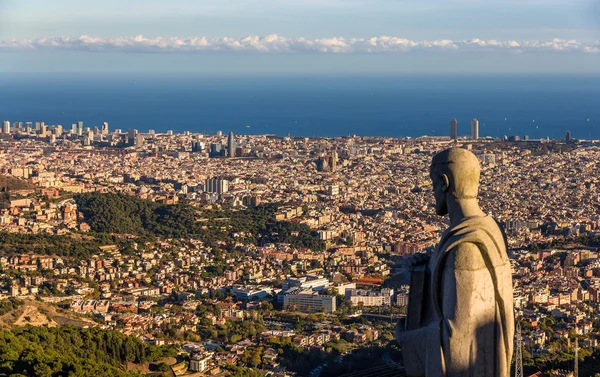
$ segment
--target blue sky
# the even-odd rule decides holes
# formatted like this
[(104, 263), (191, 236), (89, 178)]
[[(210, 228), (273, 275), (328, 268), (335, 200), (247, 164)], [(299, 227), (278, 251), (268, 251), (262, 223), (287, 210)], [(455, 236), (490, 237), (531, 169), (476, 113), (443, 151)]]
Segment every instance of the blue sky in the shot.
[(600, 72), (600, 0), (271, 0), (103, 0), (0, 0), (0, 71), (63, 72), (128, 72), (132, 71), (222, 73), (289, 72), (297, 73), (328, 72)]

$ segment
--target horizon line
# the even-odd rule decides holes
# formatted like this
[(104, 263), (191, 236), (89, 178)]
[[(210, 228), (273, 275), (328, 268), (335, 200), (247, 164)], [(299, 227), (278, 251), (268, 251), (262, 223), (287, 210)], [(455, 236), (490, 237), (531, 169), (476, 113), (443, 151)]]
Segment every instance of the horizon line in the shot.
[(111, 38), (94, 37), (84, 34), (79, 36), (40, 37), (35, 39), (17, 38), (0, 40), (0, 51), (34, 51), (38, 50), (104, 52), (154, 54), (191, 53), (214, 53), (303, 54), (374, 54), (407, 53), (418, 51), (474, 52), (507, 52), (519, 54), (542, 52), (600, 54), (600, 40), (584, 42), (573, 39), (555, 38), (551, 40), (504, 40), (475, 38), (456, 40), (448, 39), (414, 40), (401, 37), (383, 35), (369, 37), (347, 38), (337, 36), (310, 39), (302, 37), (286, 37), (275, 34), (263, 36), (250, 35), (242, 38), (228, 37), (208, 38), (204, 36), (190, 37), (167, 37), (161, 36), (148, 38), (140, 34), (133, 36), (122, 36)]

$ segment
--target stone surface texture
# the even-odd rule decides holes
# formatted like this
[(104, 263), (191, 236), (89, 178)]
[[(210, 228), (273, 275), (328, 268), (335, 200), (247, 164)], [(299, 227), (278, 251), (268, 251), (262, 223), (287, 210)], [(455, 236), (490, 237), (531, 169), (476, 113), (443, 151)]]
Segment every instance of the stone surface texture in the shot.
[[(443, 234), (439, 244), (427, 263), (425, 279), (415, 280), (423, 282), (423, 296), (419, 303), (411, 297), (408, 313), (420, 313), (420, 318), (399, 322), (396, 331), (397, 340), (401, 344), (405, 368), (408, 376), (444, 376), (509, 377), (513, 350), (514, 326), (512, 276), (503, 233), (494, 219), (481, 211), (476, 199), (479, 181), (479, 165), (476, 157), (466, 149), (453, 148), (437, 154), (432, 161), (431, 174), (436, 201), (436, 210), (439, 215), (449, 214), (450, 226)], [(419, 327), (407, 329), (405, 322), (418, 323)]]

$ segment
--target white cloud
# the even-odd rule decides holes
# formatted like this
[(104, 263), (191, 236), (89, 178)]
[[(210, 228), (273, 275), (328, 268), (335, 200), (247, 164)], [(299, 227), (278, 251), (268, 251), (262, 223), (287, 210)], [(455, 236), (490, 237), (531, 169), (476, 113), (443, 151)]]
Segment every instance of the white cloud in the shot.
[(382, 36), (367, 38), (354, 38), (348, 39), (339, 37), (312, 39), (284, 37), (274, 34), (262, 37), (248, 36), (240, 39), (228, 37), (218, 38), (194, 37), (185, 38), (173, 37), (164, 37), (148, 38), (141, 35), (127, 37), (101, 38), (84, 35), (77, 37), (67, 37), (0, 40), (0, 51), (39, 50), (67, 50), (104, 52), (160, 53), (244, 52), (267, 53), (318, 53), (322, 54), (377, 53), (401, 53), (419, 50), (488, 51), (513, 51), (518, 52), (541, 51), (600, 53), (600, 41), (593, 43), (584, 43), (573, 40), (556, 39), (549, 41), (520, 41), (510, 40), (506, 41), (474, 39), (456, 41), (443, 39), (418, 41), (388, 36)]

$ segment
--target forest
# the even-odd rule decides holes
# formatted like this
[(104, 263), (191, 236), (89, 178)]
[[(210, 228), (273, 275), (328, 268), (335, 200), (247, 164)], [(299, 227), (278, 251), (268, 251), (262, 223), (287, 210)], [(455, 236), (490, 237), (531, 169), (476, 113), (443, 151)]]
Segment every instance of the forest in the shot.
[(99, 247), (103, 245), (114, 244), (122, 241), (117, 237), (106, 234), (97, 234), (91, 233), (84, 236), (71, 234), (67, 235), (55, 235), (46, 233), (30, 234), (20, 233), (0, 232), (0, 249), (4, 256), (8, 256), (28, 253), (32, 252), (36, 254), (58, 256), (77, 260), (87, 259), (94, 255), (99, 253)]
[(141, 363), (148, 362), (157, 362), (167, 357), (177, 355), (174, 347), (159, 347), (148, 345), (133, 336), (127, 336), (117, 332), (95, 328), (84, 329), (68, 326), (55, 328), (35, 327), (27, 326), (0, 331), (0, 376), (37, 376), (41, 377), (62, 376), (78, 377), (91, 376), (121, 377), (138, 376), (140, 374), (123, 370), (123, 365), (127, 362)]
[(220, 242), (232, 243), (237, 242), (259, 245), (270, 242), (289, 243), (292, 247), (307, 248), (317, 251), (325, 250), (325, 243), (319, 239), (317, 234), (304, 224), (274, 220), (274, 215), (279, 205), (272, 204), (240, 210), (226, 209), (200, 211), (191, 205), (184, 203), (165, 205), (123, 194), (101, 193), (78, 194), (74, 198), (86, 221), (93, 231), (100, 233), (114, 233), (167, 238), (191, 238), (198, 239), (210, 245)]

